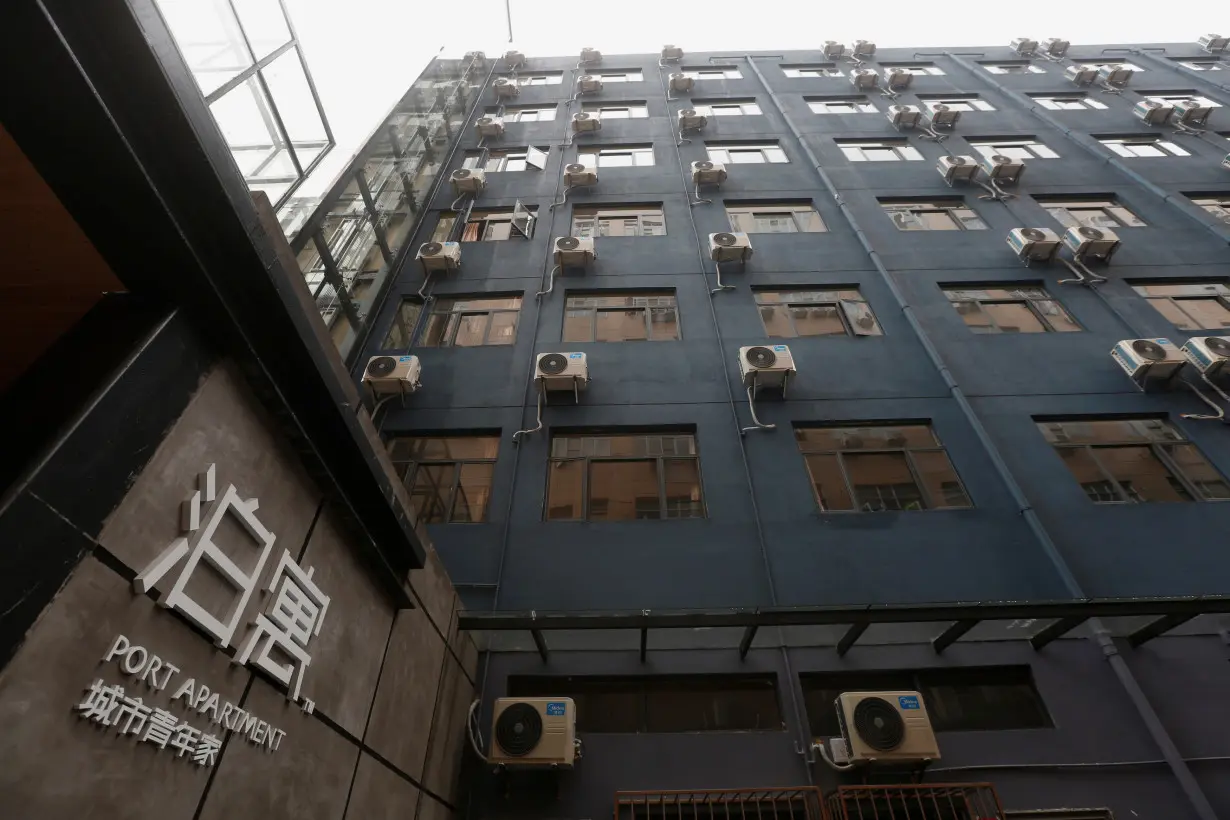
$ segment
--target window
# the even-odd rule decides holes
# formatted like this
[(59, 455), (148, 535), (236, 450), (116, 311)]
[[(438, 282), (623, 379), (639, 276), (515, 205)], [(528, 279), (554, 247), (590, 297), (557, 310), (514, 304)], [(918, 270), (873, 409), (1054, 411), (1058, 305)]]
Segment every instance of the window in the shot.
[(1107, 108), (1106, 104), (1098, 100), (1079, 93), (1073, 94), (1049, 95), (1029, 95), (1043, 107), (1051, 110), (1064, 111), (1077, 111), (1090, 109), (1103, 110)]
[(686, 76), (698, 81), (705, 80), (742, 79), (742, 75), (737, 66), (707, 66), (709, 67), (685, 68), (681, 71)]
[(1146, 299), (1149, 304), (1179, 329), (1189, 331), (1230, 329), (1230, 286), (1222, 281), (1206, 281), (1200, 282), (1133, 283), (1132, 287), (1135, 292)]
[(571, 234), (578, 237), (637, 237), (666, 235), (663, 211), (660, 204), (650, 205), (574, 207)]
[(643, 80), (642, 71), (633, 69), (635, 70), (615, 71), (591, 72), (591, 76), (596, 76), (600, 78), (603, 83), (616, 83), (639, 82)]
[(735, 116), (758, 115), (762, 114), (762, 110), (753, 98), (745, 99), (725, 99), (720, 101), (693, 100), (693, 107), (701, 114), (711, 116)]
[(653, 166), (655, 162), (654, 150), (652, 145), (628, 145), (608, 148), (586, 147), (578, 149), (578, 162), (588, 166), (610, 168), (643, 167)]
[(1038, 74), (1045, 73), (1045, 69), (1037, 65), (1027, 61), (1019, 61), (1015, 62), (989, 63), (982, 63), (983, 67), (990, 73), (995, 74), (1011, 75)]
[(880, 204), (899, 231), (910, 231), (982, 230), (987, 227), (975, 212), (960, 198), (925, 200), (880, 200)]
[[(506, 107), (502, 116), (506, 123), (521, 123), (554, 121), (556, 112), (556, 106), (525, 106), (521, 107)], [(488, 113), (497, 114), (499, 109), (488, 109)]]
[(472, 297), (462, 296), (434, 299), (430, 304), (426, 328), (419, 343), (425, 347), (458, 347), (511, 345), (515, 339), (521, 300), (520, 296), (483, 296)]
[(1210, 59), (1195, 59), (1178, 61), (1180, 65), (1195, 71), (1211, 71), (1226, 70), (1227, 63), (1215, 58)]
[(827, 228), (810, 202), (790, 203), (735, 203), (727, 202), (725, 206), (732, 231), (747, 233), (779, 233), (824, 232)]
[(498, 435), (464, 435), (460, 436), (413, 436), (392, 438), (388, 443), (390, 458), (405, 487), (409, 490), (412, 505), (420, 521), (428, 524), (451, 523), (481, 523), (486, 521), (490, 498), (492, 480), (500, 439)]
[(1093, 503), (1191, 502), (1230, 499), (1230, 485), (1176, 429), (1163, 419), (1118, 419), (1097, 420), (1066, 419), (1036, 421), (1043, 436), (1055, 449)]
[(839, 77), (843, 76), (841, 71), (832, 63), (804, 65), (782, 65), (782, 71), (787, 78), (820, 78)]
[(608, 342), (678, 340), (680, 336), (676, 299), (673, 291), (651, 292), (601, 292), (585, 294), (571, 293), (567, 296), (562, 342)]
[(551, 441), (546, 518), (552, 520), (618, 521), (705, 518), (695, 437), (691, 434), (667, 433), (582, 434), (556, 434)]
[(767, 336), (771, 338), (790, 338), (814, 336), (880, 336), (882, 332), (867, 302), (855, 286), (842, 289), (755, 290), (754, 296)]
[(1179, 92), (1156, 92), (1146, 95), (1145, 99), (1171, 105), (1188, 101), (1195, 101), (1204, 107), (1221, 107), (1220, 103), (1207, 97), (1199, 95), (1194, 91)]
[(945, 295), (973, 333), (1019, 333), (1074, 332), (1082, 329), (1061, 306), (1041, 286), (1017, 285), (1006, 287), (985, 287), (976, 285), (942, 286)]
[(945, 74), (943, 69), (931, 63), (879, 63), (886, 72), (891, 69), (900, 71), (904, 71), (915, 76), (941, 76)]
[(847, 158), (852, 161), (919, 161), (923, 159), (921, 153), (904, 139), (885, 139), (883, 140), (838, 140), (837, 143)]
[(1161, 139), (1158, 135), (1143, 135), (1124, 137), (1095, 137), (1103, 144), (1120, 156), (1131, 158), (1154, 158), (1172, 156), (1190, 156), (1188, 151), (1169, 141)]
[(733, 164), (787, 163), (789, 161), (784, 151), (775, 143), (729, 143), (715, 144), (711, 143), (706, 146), (708, 157), (711, 161)]
[(938, 732), (955, 731), (997, 731), (1019, 729), (1048, 728), (1054, 725), (1034, 684), (1029, 665), (985, 667), (958, 667), (909, 671), (859, 671), (801, 675), (800, 679), (811, 735), (815, 738), (839, 736), (840, 732), (834, 703), (841, 693), (858, 691), (919, 691), (922, 695), (934, 729)]
[(1106, 67), (1119, 67), (1127, 69), (1137, 73), (1141, 73), (1146, 70), (1132, 63), (1116, 61), (1106, 62), (1089, 62), (1081, 60), (1077, 60), (1073, 58), (1074, 62), (1081, 65), (1088, 65), (1099, 70)]
[(418, 301), (407, 299), (401, 302), (394, 315), (393, 322), (382, 344), (382, 349), (407, 351), (411, 346), (417, 322), (422, 312), (423, 304)]
[(1034, 199), (1065, 227), (1087, 227), (1104, 228), (1139, 227), (1147, 224), (1111, 195), (1095, 196), (1068, 195), (1054, 196), (1035, 196)]
[(487, 172), (511, 172), (544, 169), (549, 148), (531, 147), (467, 151), (462, 167), (470, 169), (481, 169)]
[(795, 427), (796, 439), (804, 458), (821, 511), (879, 512), (972, 507), (971, 503), (946, 453), (928, 424), (906, 423), (902, 424), (852, 427)]
[(633, 102), (617, 103), (607, 104), (592, 104), (583, 106), (582, 111), (599, 114), (602, 119), (615, 119), (648, 118), (648, 110), (645, 102)]
[(752, 675), (679, 675), (606, 677), (510, 676), (508, 680), (508, 696), (520, 698), (539, 697), (570, 697), (576, 704), (577, 731), (591, 733), (661, 733), (723, 731), (781, 731), (785, 729), (778, 702), (775, 674)]
[(537, 74), (507, 75), (502, 75), (506, 78), (514, 82), (519, 86), (540, 86), (562, 84), (562, 72), (545, 72)]
[(1001, 138), (972, 138), (966, 138), (971, 147), (983, 156), (1001, 155), (1023, 160), (1058, 158), (1058, 154), (1053, 150), (1033, 137)]
[(944, 105), (953, 111), (967, 112), (986, 111), (995, 111), (994, 107), (989, 103), (981, 99), (975, 94), (967, 94), (963, 95), (933, 96), (920, 96), (919, 100), (932, 111), (936, 105)]
[(1230, 223), (1230, 195), (1224, 194), (1211, 195), (1207, 194), (1188, 194), (1194, 204), (1199, 206), (1218, 219), (1224, 222)]
[[(502, 209), (471, 210), (465, 228), (460, 237), (461, 242), (490, 241), (501, 241), (513, 238), (525, 238), (523, 228), (532, 235), (531, 221), (525, 222), (526, 211), (517, 211), (511, 207)], [(432, 235), (432, 241), (441, 242), (450, 241), (458, 214), (452, 211), (443, 211)], [(536, 205), (528, 210), (529, 215), (536, 212)], [(514, 218), (518, 219), (518, 227), (514, 227)]]
[(813, 97), (805, 98), (812, 112), (819, 114), (878, 113), (878, 109), (864, 96), (830, 97)]

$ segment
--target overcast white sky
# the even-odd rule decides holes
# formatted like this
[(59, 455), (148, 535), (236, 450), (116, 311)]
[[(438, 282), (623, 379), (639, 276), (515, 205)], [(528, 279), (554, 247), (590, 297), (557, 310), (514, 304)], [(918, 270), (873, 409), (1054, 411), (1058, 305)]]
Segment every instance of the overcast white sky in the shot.
[(1062, 37), (1076, 44), (1166, 42), (1191, 42), (1210, 31), (1230, 34), (1230, 0), (1181, 0), (1165, 11), (1158, 2), (1076, 4), (1070, 0), (1025, 0), (1019, 3), (940, 3), (933, 0), (900, 0), (896, 3), (822, 0), (581, 0), (511, 0), (514, 43), (509, 46), (504, 0), (286, 0), (338, 144), (319, 176), (333, 177), (442, 45), (451, 56), (477, 49), (495, 57), (512, 46), (532, 57), (577, 54), (582, 46), (593, 46), (608, 54), (654, 52), (667, 42), (695, 51), (815, 50), (826, 40), (870, 39), (882, 47), (963, 47), (1005, 44), (1015, 36)]

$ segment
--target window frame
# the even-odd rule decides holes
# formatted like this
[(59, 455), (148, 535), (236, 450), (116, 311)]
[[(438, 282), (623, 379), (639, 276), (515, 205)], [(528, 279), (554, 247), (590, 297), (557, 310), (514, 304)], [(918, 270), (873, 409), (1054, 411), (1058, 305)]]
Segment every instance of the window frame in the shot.
[(1193, 203), (1220, 221), (1230, 224), (1230, 193), (1204, 192), (1194, 192), (1185, 194)]
[[(1181, 280), (1163, 281), (1132, 280), (1127, 282), (1136, 295), (1145, 300), (1151, 308), (1178, 329), (1195, 333), (1206, 330), (1211, 331), (1227, 330), (1230, 325), (1217, 328), (1206, 328), (1187, 310), (1183, 308), (1183, 302), (1213, 300), (1230, 314), (1230, 281), (1223, 280), (1185, 281)], [(1141, 288), (1158, 287), (1219, 287), (1224, 291), (1212, 290), (1204, 293), (1194, 292), (1188, 295), (1178, 294), (1151, 294), (1142, 292)], [(1185, 327), (1177, 324), (1166, 311), (1160, 310), (1154, 302), (1167, 302), (1176, 311), (1189, 319), (1191, 327)]]
[[(546, 149), (531, 145), (520, 147), (471, 149), (464, 154), (461, 169), (482, 170), (486, 173), (515, 173), (533, 170), (539, 171), (544, 170), (550, 151), (550, 145)], [(507, 167), (510, 161), (524, 162), (526, 167), (511, 171)], [(493, 159), (498, 161), (498, 167), (494, 168), (489, 167)]]
[(914, 76), (922, 77), (929, 76), (947, 76), (943, 68), (930, 62), (920, 62), (910, 61), (908, 62), (884, 62), (878, 63), (885, 74), (892, 70), (905, 71)]
[[(988, 158), (994, 155), (1005, 153), (1005, 149), (1019, 149), (1025, 152), (1028, 156), (1017, 158), (1029, 161), (1062, 158), (1056, 151), (1036, 137), (1026, 137), (991, 138), (969, 137), (965, 138), (974, 151)], [(1046, 154), (1039, 153), (1037, 147), (1044, 149)]]
[[(590, 102), (582, 105), (582, 112), (596, 114), (603, 119), (645, 119), (649, 117), (647, 101), (641, 100), (630, 101)], [(612, 116), (610, 111), (628, 111), (627, 116), (620, 117)]]
[[(435, 434), (401, 435), (391, 436), (385, 444), (392, 464), (408, 495), (413, 503), (415, 482), (422, 467), (447, 466), (453, 467), (453, 478), (445, 505), (446, 513), (442, 521), (429, 522), (424, 520), (423, 524), (489, 524), (491, 505), (495, 483), (495, 466), (498, 460), (501, 436), (497, 433), (484, 432), (478, 433), (448, 431)], [(413, 460), (394, 459), (394, 444), (400, 441), (457, 439), (461, 438), (486, 439), (495, 443), (495, 455), (489, 458), (464, 458)], [(481, 521), (452, 521), (462, 477), (463, 469), (465, 465), (490, 465), (490, 480), (487, 486), (487, 502), (484, 506)], [(416, 522), (423, 519), (419, 510), (415, 510)]]
[(644, 82), (644, 75), (642, 70), (638, 68), (630, 68), (628, 69), (613, 69), (601, 71), (593, 71), (581, 72), (598, 78), (604, 83), (610, 83), (619, 84), (623, 83)]
[(1172, 105), (1190, 100), (1196, 101), (1202, 106), (1213, 108), (1223, 107), (1221, 103), (1206, 96), (1194, 90), (1177, 92), (1167, 91), (1149, 91), (1141, 92), (1141, 96), (1146, 100), (1155, 101), (1165, 105)]
[[(652, 167), (656, 165), (656, 151), (653, 143), (637, 143), (628, 145), (592, 146), (578, 147), (578, 157), (577, 162), (597, 168), (618, 169), (624, 169)], [(603, 164), (602, 159), (625, 155), (631, 157), (631, 164), (621, 165)], [(640, 161), (648, 156), (649, 162)], [(585, 157), (592, 157), (592, 162), (586, 160)]]
[[(587, 343), (600, 344), (644, 341), (649, 342), (667, 342), (682, 340), (681, 318), (676, 290), (671, 288), (648, 290), (616, 290), (570, 291), (565, 294), (564, 321), (561, 328), (561, 341), (568, 343)], [(598, 340), (598, 320), (601, 313), (626, 313), (636, 310), (644, 315), (645, 339)], [(583, 307), (570, 305), (571, 299), (638, 298), (670, 299), (670, 304), (618, 305)], [(591, 311), (588, 339), (567, 338), (569, 311)], [(653, 316), (655, 310), (669, 310), (674, 312), (675, 337), (671, 338), (655, 338)]]
[[(693, 99), (691, 107), (701, 114), (709, 116), (756, 116), (763, 115), (763, 111), (755, 98), (750, 97), (746, 98), (712, 99)], [(745, 110), (750, 108), (755, 110)], [(739, 109), (734, 111), (729, 109)]]
[[(504, 241), (532, 238), (533, 228), (529, 228), (529, 236), (524, 235), (513, 226), (517, 211), (514, 207), (471, 210), (458, 241), (463, 243)], [(439, 213), (436, 225), (431, 236), (431, 241), (440, 242), (450, 241), (448, 238), (456, 227), (456, 220), (463, 212), (442, 209)], [(508, 224), (508, 235), (504, 237), (488, 237), (493, 226)], [(532, 216), (528, 225), (532, 226), (537, 220), (537, 206), (530, 206), (525, 209)], [(482, 225), (481, 229), (476, 230), (477, 238), (468, 238), (471, 225)], [(448, 228), (444, 228), (447, 221)]]
[(958, 111), (964, 113), (973, 113), (992, 112), (996, 111), (995, 107), (976, 93), (957, 93), (955, 94), (927, 94), (918, 96), (918, 100), (929, 111), (934, 111), (934, 107), (938, 105), (945, 105), (952, 111)]
[[(1018, 76), (1032, 74), (1042, 74), (1047, 73), (1045, 69), (1028, 60), (1020, 61), (984, 62), (980, 65), (989, 73), (999, 75)], [(1019, 68), (1024, 70), (1020, 71), (1004, 70), (1008, 68)]]
[[(1060, 195), (1033, 195), (1034, 201), (1066, 229), (1074, 227), (1085, 227), (1108, 228), (1112, 230), (1141, 227), (1149, 227), (1147, 223), (1113, 194), (1064, 194)], [(1100, 213), (1103, 220), (1109, 220), (1114, 225), (1099, 225), (1089, 224), (1082, 220), (1078, 214), (1091, 214)], [(1058, 216), (1054, 211), (1062, 211), (1068, 215), (1069, 222)], [(1137, 223), (1132, 225), (1129, 219)]]
[[(457, 349), (456, 338), (462, 326), (462, 319), (467, 316), (484, 315), (487, 319), (482, 344), (459, 346), (464, 348), (487, 347), (511, 347), (515, 344), (517, 332), (520, 327), (520, 314), (524, 301), (523, 293), (478, 293), (474, 294), (451, 294), (441, 297), (431, 297), (420, 319), (422, 326), (415, 340), (414, 347)], [(481, 299), (517, 299), (516, 307), (460, 308), (440, 310), (438, 306), (442, 303), (455, 303)], [(511, 337), (507, 343), (491, 343), (491, 333), (495, 329), (494, 314), (511, 313), (515, 316)], [(427, 337), (432, 327), (432, 317), (457, 317), (455, 325), (449, 318), (444, 319), (444, 335), (450, 340), (445, 344), (428, 344)]]
[[(760, 203), (723, 203), (731, 231), (752, 234), (781, 235), (829, 232), (827, 226), (812, 202), (788, 203), (772, 202)], [(754, 218), (758, 214), (790, 214), (796, 230), (789, 232), (747, 230), (747, 225), (737, 225), (736, 216), (746, 215)], [(807, 230), (801, 215), (806, 214), (813, 218), (819, 226), (819, 230)]]
[[(623, 238), (643, 238), (657, 236), (665, 236), (667, 232), (664, 208), (662, 203), (648, 204), (606, 205), (580, 206), (574, 205), (571, 218), (570, 229), (572, 236), (616, 239)], [(636, 233), (611, 236), (600, 232), (601, 224), (603, 219), (619, 219), (628, 220), (634, 218), (637, 222)], [(654, 219), (659, 223), (661, 228), (660, 233), (645, 232), (646, 221)], [(592, 222), (588, 229), (578, 223), (580, 219)], [(585, 214), (590, 210), (593, 214)]]
[(1215, 57), (1207, 58), (1185, 58), (1174, 60), (1180, 65), (1194, 71), (1217, 71), (1230, 70), (1230, 63)]
[[(865, 95), (843, 95), (828, 97), (805, 97), (804, 100), (813, 114), (822, 115), (879, 114), (879, 108)], [(851, 110), (836, 110), (829, 106), (849, 106)]]
[[(726, 165), (753, 165), (790, 164), (790, 158), (777, 140), (770, 142), (762, 142), (706, 143), (705, 148), (707, 158), (711, 161), (720, 162)], [(740, 154), (759, 154), (760, 160), (756, 162), (740, 162), (733, 158), (735, 153)], [(782, 159), (771, 159), (771, 151), (781, 155)], [(724, 156), (715, 156), (716, 152)]]
[[(857, 285), (833, 286), (801, 286), (797, 287), (773, 285), (753, 288), (754, 304), (765, 331), (765, 338), (780, 339), (835, 338), (839, 334), (800, 333), (790, 310), (817, 307), (833, 307), (844, 330), (844, 336), (852, 338), (865, 337), (880, 337), (884, 335), (883, 327), (875, 316), (869, 301)], [(773, 333), (764, 319), (762, 308), (780, 306), (785, 308), (792, 335), (788, 336)], [(800, 300), (762, 299), (762, 295), (776, 294), (781, 295), (798, 293), (833, 294), (833, 299)], [(846, 305), (861, 305), (874, 322), (874, 332), (862, 329), (857, 324), (857, 318), (851, 314), (855, 312)], [(853, 293), (856, 298), (841, 297), (843, 293)]]
[[(549, 105), (506, 106), (502, 116), (506, 123), (537, 123), (554, 121), (558, 112), (558, 106), (553, 104)], [(532, 119), (523, 119), (522, 115), (533, 111), (536, 116)], [(541, 116), (545, 112), (549, 112), (550, 116), (545, 118)]]
[(1099, 100), (1095, 99), (1084, 93), (1042, 93), (1029, 95), (1032, 100), (1048, 110), (1064, 111), (1108, 110), (1108, 106)]
[[(416, 297), (406, 297), (399, 302), (393, 313), (392, 321), (383, 338), (380, 350), (393, 350), (400, 351), (403, 356), (414, 347), (416, 332), (424, 312), (424, 302)], [(403, 344), (392, 344), (395, 332), (402, 335)], [(406, 322), (411, 313), (413, 318)]]
[[(1139, 135), (1093, 135), (1102, 145), (1121, 157), (1133, 159), (1157, 159), (1191, 157), (1191, 152), (1158, 134), (1141, 134)], [(1163, 156), (1154, 156), (1138, 153), (1132, 150), (1130, 146), (1151, 146)]]
[[(905, 232), (948, 232), (949, 229), (934, 228), (929, 226), (916, 228), (902, 227), (901, 223), (893, 217), (895, 213), (907, 212), (913, 215), (920, 213), (932, 214), (943, 213), (947, 218), (955, 231), (985, 230), (989, 227), (977, 211), (966, 203), (964, 197), (938, 197), (924, 200), (912, 199), (877, 199), (880, 206), (897, 230)], [(976, 220), (980, 227), (972, 227), (955, 214), (959, 211), (967, 211), (971, 216), (972, 220)]]
[[(699, 66), (682, 67), (679, 72), (696, 81), (743, 79), (743, 76), (738, 66), (734, 65)], [(711, 76), (716, 74), (721, 76)]]
[[(905, 138), (888, 138), (876, 139), (854, 138), (836, 140), (836, 143), (848, 161), (855, 162), (914, 161), (923, 161), (925, 157)], [(891, 151), (894, 157), (890, 160), (883, 158), (866, 156), (865, 151), (869, 149), (879, 151)], [(903, 149), (911, 155), (903, 153)]]
[[(976, 326), (970, 325), (957, 307), (956, 302), (970, 302), (979, 305), (980, 312), (985, 315), (996, 329), (994, 335), (1004, 335), (1011, 332), (1000, 331), (994, 314), (981, 309), (983, 305), (1009, 304), (1023, 304), (1044, 328), (1044, 333), (1061, 333), (1082, 332), (1086, 329), (1076, 320), (1062, 303), (1048, 292), (1041, 283), (973, 283), (939, 284), (941, 291), (962, 319), (963, 323), (974, 333), (978, 333)], [(1000, 297), (992, 298), (957, 298), (955, 294), (965, 291), (985, 290), (1036, 291), (1042, 298), (1031, 298), (1024, 296), (1017, 298)], [(1053, 326), (1051, 320), (1036, 305), (1040, 302), (1054, 303), (1075, 329), (1058, 329)], [(986, 333), (982, 333), (978, 335), (993, 335)]]
[(520, 87), (526, 87), (555, 85), (562, 84), (563, 80), (563, 72), (549, 71), (545, 72), (541, 72), (522, 74), (506, 74), (501, 76), (517, 84)]
[(823, 78), (827, 79), (843, 77), (844, 75), (836, 63), (815, 63), (813, 64), (781, 64), (780, 67), (785, 77), (792, 79), (812, 79)]

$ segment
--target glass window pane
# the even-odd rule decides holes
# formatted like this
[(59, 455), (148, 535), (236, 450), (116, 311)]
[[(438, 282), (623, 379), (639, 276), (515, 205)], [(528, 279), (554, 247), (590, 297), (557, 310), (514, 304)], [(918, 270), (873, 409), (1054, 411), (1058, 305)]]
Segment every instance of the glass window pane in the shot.
[(499, 311), (492, 314), (488, 333), (487, 344), (494, 345), (510, 345), (515, 341), (515, 337), (519, 313), (512, 311)]
[(652, 309), (650, 314), (651, 324), (651, 339), (656, 340), (676, 340), (680, 338), (677, 312), (675, 308), (656, 307)]
[(1185, 299), (1177, 300), (1178, 304), (1182, 309), (1200, 328), (1216, 330), (1230, 327), (1230, 312), (1221, 301), (1215, 298), (1201, 298), (1199, 299)]
[(866, 336), (877, 336), (882, 335), (882, 331), (869, 306), (865, 301), (844, 300), (840, 303), (846, 319), (855, 335)]
[(1194, 486), (1204, 499), (1230, 499), (1230, 485), (1192, 444), (1183, 444), (1179, 445), (1163, 445), (1162, 449), (1167, 453), (1184, 477)]
[(449, 345), (451, 333), (455, 329), (456, 315), (433, 313), (428, 320), (421, 344), (427, 347), (436, 347)]
[(759, 305), (759, 310), (767, 336), (771, 338), (793, 338), (795, 334), (789, 317), (790, 309), (784, 305)]
[(643, 340), (647, 339), (646, 315), (644, 309), (633, 309), (631, 310), (600, 310), (597, 315), (596, 334), (596, 342), (611, 342)]
[(1157, 157), (1165, 157), (1166, 153), (1155, 145), (1149, 144), (1138, 143), (1127, 146), (1131, 155), (1138, 157), (1148, 158)]
[(1058, 302), (1051, 300), (1037, 300), (1032, 302), (1032, 306), (1042, 315), (1053, 332), (1077, 332), (1083, 330)]
[(759, 150), (732, 150), (729, 152), (733, 164), (762, 164), (766, 161), (763, 153)]
[(428, 524), (437, 523), (444, 523), (447, 519), (449, 497), (451, 493), (455, 477), (455, 464), (425, 465), (415, 470), (410, 494), (412, 506), (418, 515), (418, 520)]
[[(547, 520), (577, 520), (583, 518), (582, 491), (583, 475), (585, 462), (581, 460), (549, 462)], [(567, 441), (558, 439), (553, 442), (553, 451), (558, 447), (567, 445)]]
[(789, 310), (796, 330), (799, 336), (846, 335), (846, 329), (841, 319), (836, 305), (812, 305), (810, 306), (791, 306)]
[(456, 523), (480, 523), (485, 521), (490, 495), (494, 464), (488, 463), (473, 463), (460, 465), (460, 479), (454, 499), (451, 522)]
[(666, 518), (704, 518), (704, 511), (699, 472), (699, 465), (697, 459), (667, 459), (663, 462), (665, 472)]
[[(1167, 298), (1157, 298), (1147, 300), (1160, 314), (1180, 329), (1187, 330), (1195, 330), (1199, 328), (1193, 319), (1187, 315), (1179, 303)], [(1190, 302), (1196, 300), (1181, 300), (1184, 307)]]
[(800, 228), (803, 232), (824, 232), (826, 227), (819, 214), (812, 210), (808, 209), (794, 212)]
[(598, 460), (590, 462), (589, 479), (589, 520), (627, 520), (658, 519), (662, 517), (656, 461), (611, 461)]
[(482, 313), (480, 314), (462, 314), (459, 318), (458, 327), (453, 344), (460, 347), (481, 346), (485, 342), (486, 330), (490, 314)]
[(923, 158), (920, 152), (912, 146), (905, 144), (903, 144), (896, 148), (902, 159), (911, 161), (922, 160)]
[(789, 213), (753, 213), (755, 224), (755, 232), (762, 233), (795, 233), (797, 229), (793, 216)]
[(1123, 503), (1124, 499), (1119, 494), (1117, 489), (1106, 477), (1088, 449), (1083, 447), (1059, 447), (1055, 450), (1091, 501), (1095, 503)]
[(805, 460), (819, 507), (822, 511), (839, 510), (854, 510), (853, 504), (836, 455), (806, 455)]
[(589, 309), (570, 309), (566, 311), (563, 333), (563, 341), (570, 342), (586, 342), (593, 341), (593, 329), (594, 311)]
[(854, 491), (857, 508), (863, 511), (920, 510), (925, 508), (922, 496), (910, 470), (904, 453), (860, 454), (846, 452), (841, 456)]
[(1148, 446), (1126, 446), (1122, 447), (1099, 447), (1094, 450), (1095, 458), (1127, 494), (1132, 501), (1145, 502), (1172, 502), (1193, 500), (1189, 493), (1157, 457)]
[(605, 153), (599, 154), (599, 166), (604, 167), (633, 167), (633, 157), (631, 153)]
[[(261, 72), (301, 166), (305, 169), (329, 146), (329, 139), (321, 115), (311, 91), (303, 65), (296, 50), (292, 48), (280, 56)], [(277, 3), (273, 2), (273, 12), (285, 32), (285, 19)], [(238, 3), (241, 16), (248, 2)], [(258, 59), (264, 55), (257, 54)]]
[(965, 323), (976, 333), (996, 333), (1000, 332), (991, 320), (990, 316), (984, 311), (979, 303), (974, 301), (954, 301), (952, 304)]
[(997, 303), (983, 304), (983, 309), (993, 320), (1001, 332), (1010, 333), (1041, 333), (1047, 330), (1041, 322), (1032, 312), (1027, 305), (1021, 302)]
[(422, 304), (413, 301), (403, 300), (394, 316), (393, 323), (390, 328), (383, 343), (382, 348), (390, 350), (408, 350), (412, 343), (414, 329), (422, 310)]
[(946, 453), (941, 451), (912, 452), (915, 468), (934, 508), (966, 508), (972, 505), (959, 480)]

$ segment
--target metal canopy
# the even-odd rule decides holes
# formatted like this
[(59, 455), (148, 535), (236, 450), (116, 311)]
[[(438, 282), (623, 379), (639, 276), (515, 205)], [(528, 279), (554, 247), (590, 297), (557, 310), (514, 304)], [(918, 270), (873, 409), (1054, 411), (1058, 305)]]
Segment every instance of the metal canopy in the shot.
[(1053, 621), (1028, 639), (1037, 650), (1093, 618), (1148, 617), (1152, 620), (1125, 636), (1129, 645), (1136, 647), (1200, 615), (1230, 613), (1230, 595), (1174, 598), (1095, 599), (1021, 602), (963, 602), (930, 604), (866, 605), (710, 610), (643, 610), (632, 612), (515, 612), (463, 613), (459, 619), (459, 628), (468, 631), (530, 631), (540, 656), (546, 661), (549, 653), (545, 632), (560, 630), (625, 629), (641, 631), (641, 657), (644, 662), (647, 630), (653, 629), (744, 628), (738, 651), (742, 659), (749, 651), (759, 627), (850, 625), (836, 647), (838, 654), (844, 656), (872, 624), (951, 623), (931, 644), (939, 654), (983, 621), (1028, 619)]

